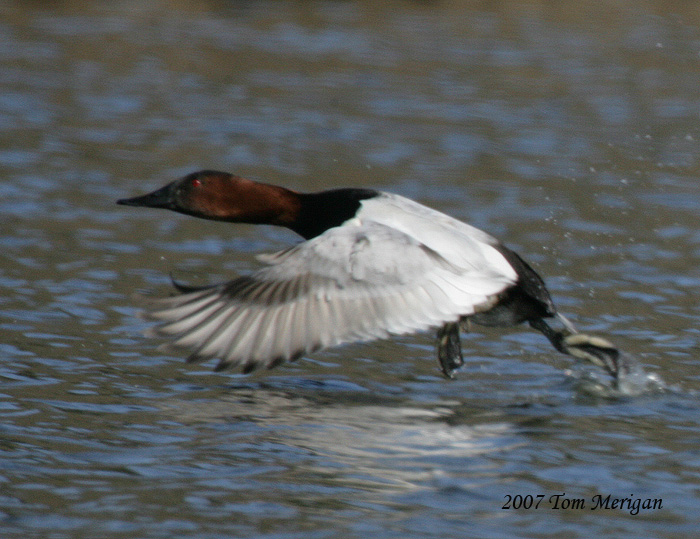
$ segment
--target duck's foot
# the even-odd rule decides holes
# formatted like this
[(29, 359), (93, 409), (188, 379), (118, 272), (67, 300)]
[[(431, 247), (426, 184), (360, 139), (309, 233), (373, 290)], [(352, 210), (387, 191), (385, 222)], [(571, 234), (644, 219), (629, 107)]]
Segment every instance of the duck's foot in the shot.
[(459, 322), (445, 324), (438, 330), (437, 337), (437, 345), (438, 357), (442, 371), (446, 377), (452, 379), (454, 376), (454, 371), (464, 364), (460, 341), (460, 331)]
[(624, 355), (611, 343), (605, 339), (591, 335), (579, 333), (564, 336), (562, 342), (567, 354), (582, 360), (587, 361), (606, 370), (612, 376), (617, 380), (628, 371), (628, 366)]
[(530, 325), (544, 334), (558, 351), (571, 356), (588, 362), (607, 371), (617, 381), (628, 373), (630, 369), (629, 359), (620, 350), (607, 340), (597, 336), (574, 332), (569, 328), (562, 331), (555, 330), (542, 319), (530, 320)]

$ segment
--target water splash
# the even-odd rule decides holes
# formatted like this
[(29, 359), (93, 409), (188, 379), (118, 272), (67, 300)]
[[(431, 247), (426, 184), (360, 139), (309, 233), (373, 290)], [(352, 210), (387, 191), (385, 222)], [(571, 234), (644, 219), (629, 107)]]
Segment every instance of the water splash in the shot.
[[(615, 377), (609, 375), (596, 369), (584, 368), (570, 370), (567, 374), (573, 377), (578, 390), (582, 393), (597, 397), (616, 399), (668, 393), (676, 390), (664, 382), (658, 374), (646, 372), (639, 361), (629, 354), (620, 351), (618, 362), (619, 368)], [(583, 366), (585, 362), (580, 360), (579, 365)]]

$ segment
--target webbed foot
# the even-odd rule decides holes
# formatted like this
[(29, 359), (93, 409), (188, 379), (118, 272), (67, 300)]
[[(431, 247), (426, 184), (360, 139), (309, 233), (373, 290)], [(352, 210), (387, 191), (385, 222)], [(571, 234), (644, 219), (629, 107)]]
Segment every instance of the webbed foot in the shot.
[(563, 337), (562, 344), (567, 354), (582, 360), (587, 361), (599, 367), (604, 369), (612, 376), (617, 379), (627, 371), (627, 363), (619, 349), (607, 340), (597, 336), (580, 333), (575, 333)]
[(555, 330), (542, 319), (530, 320), (530, 325), (544, 334), (558, 351), (576, 358), (586, 361), (606, 370), (616, 381), (629, 372), (629, 360), (620, 350), (607, 340), (597, 336), (575, 332), (573, 326), (569, 326), (563, 331)]
[(445, 376), (451, 379), (454, 377), (454, 371), (464, 364), (460, 341), (460, 328), (458, 322), (444, 324), (438, 331), (437, 336), (437, 343), (438, 357), (441, 367), (441, 369)]

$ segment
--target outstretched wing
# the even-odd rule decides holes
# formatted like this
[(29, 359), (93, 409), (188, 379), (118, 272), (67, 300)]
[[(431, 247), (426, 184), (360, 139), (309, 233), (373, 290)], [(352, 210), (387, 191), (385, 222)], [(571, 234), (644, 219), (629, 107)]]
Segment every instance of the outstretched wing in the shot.
[[(261, 366), (270, 368), (315, 350), (344, 343), (369, 340), (426, 329), (490, 307), (496, 295), (513, 283), (513, 279), (488, 269), (488, 263), (459, 267), (411, 236), (386, 225), (369, 223), (334, 228), (308, 241), (275, 254), (261, 257), (269, 265), (252, 274), (224, 284), (194, 290), (166, 299), (155, 300), (147, 316), (161, 323), (152, 330), (157, 334), (171, 337), (173, 346), (191, 350), (190, 361), (218, 358), (217, 370), (239, 365), (246, 372)], [(474, 252), (474, 257), (483, 257), (483, 253)]]

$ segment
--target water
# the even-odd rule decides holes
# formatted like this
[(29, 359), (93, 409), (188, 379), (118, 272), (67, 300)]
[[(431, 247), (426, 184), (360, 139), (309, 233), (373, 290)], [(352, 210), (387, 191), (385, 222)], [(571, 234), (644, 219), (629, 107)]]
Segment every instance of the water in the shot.
[[(398, 2), (195, 2), (45, 3), (4, 1), (0, 11), (0, 536), (49, 538), (110, 537), (420, 538), (437, 537), (688, 537), (697, 534), (700, 474), (698, 385), (700, 210), (698, 147), (700, 17), (691, 4), (579, 2), (494, 4)], [(664, 387), (629, 396), (604, 394), (608, 379), (555, 353), (541, 336), (523, 326), (502, 331), (478, 327), (463, 337), (467, 363), (453, 382), (440, 377), (430, 334), (324, 351), (277, 370), (245, 376), (188, 365), (144, 336), (134, 292), (169, 293), (169, 274), (192, 283), (217, 282), (255, 267), (254, 254), (281, 249), (296, 240), (287, 230), (204, 222), (162, 211), (116, 206), (114, 200), (143, 193), (204, 166), (222, 169), (303, 190), (362, 185), (395, 191), (468, 221), (505, 240), (541, 270), (559, 306), (581, 329), (613, 339)], [(625, 506), (612, 508), (614, 498), (629, 498)], [(643, 508), (646, 500), (660, 500), (661, 507)], [(594, 500), (611, 495), (607, 509)]]

